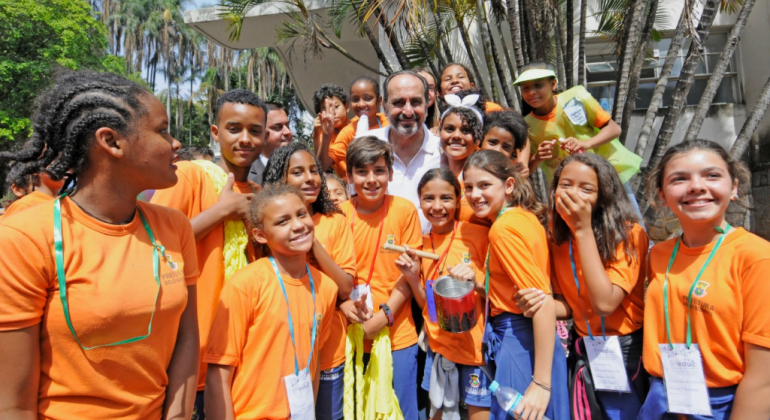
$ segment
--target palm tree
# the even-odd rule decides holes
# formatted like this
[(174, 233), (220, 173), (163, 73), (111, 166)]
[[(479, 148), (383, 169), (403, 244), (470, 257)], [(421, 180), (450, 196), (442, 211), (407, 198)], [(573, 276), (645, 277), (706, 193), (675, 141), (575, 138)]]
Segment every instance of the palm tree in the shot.
[(636, 49), (639, 42), (640, 27), (645, 20), (645, 16), (646, 0), (631, 0), (629, 6), (633, 5), (630, 15), (624, 20), (625, 31), (625, 35), (621, 45), (620, 63), (618, 75), (618, 81), (615, 92), (613, 115), (613, 119), (616, 123), (622, 124), (623, 112), (625, 106), (630, 73), (634, 58), (636, 54)]
[(740, 13), (727, 38), (726, 44), (708, 81), (692, 119), (685, 137), (685, 141), (695, 139), (699, 133), (707, 112), (716, 93), (722, 81), (724, 73), (729, 65), (742, 33), (744, 29), (750, 13), (755, 3), (755, 0), (745, 0)]
[(585, 69), (586, 62), (585, 47), (585, 41), (587, 29), (586, 30), (587, 7), (587, 0), (578, 0), (581, 2), (580, 7), (580, 30), (578, 50), (578, 84), (585, 86), (587, 83)]
[[(693, 39), (686, 58), (681, 70), (672, 99), (672, 103), (664, 119), (656, 141), (648, 167), (652, 168), (657, 166), (669, 144), (675, 127), (679, 120), (686, 104), (687, 95), (693, 82), (696, 69), (699, 64), (703, 49), (703, 44), (709, 34), (718, 5), (718, 0), (706, 0), (701, 16), (697, 31), (698, 39)], [(644, 215), (649, 205), (644, 199), (640, 206)]]
[(770, 77), (764, 87), (753, 109), (750, 113), (730, 151), (730, 157), (734, 159), (740, 159), (748, 148), (751, 139), (755, 130), (765, 114), (765, 112), (770, 104)]

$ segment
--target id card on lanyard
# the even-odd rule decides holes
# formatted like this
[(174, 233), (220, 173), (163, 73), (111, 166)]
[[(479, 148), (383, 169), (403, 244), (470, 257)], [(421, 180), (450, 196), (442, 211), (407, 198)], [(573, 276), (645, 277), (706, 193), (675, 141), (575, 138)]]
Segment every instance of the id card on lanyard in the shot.
[(689, 290), (688, 297), (686, 339), (686, 344), (672, 343), (669, 310), (669, 290), (668, 280), (670, 271), (674, 263), (682, 240), (681, 235), (677, 240), (668, 264), (663, 284), (664, 312), (668, 344), (659, 344), (664, 380), (667, 396), (669, 412), (683, 414), (711, 416), (711, 408), (699, 344), (692, 344), (690, 312), (693, 292), (703, 273), (717, 252), (731, 226), (727, 223), (725, 229), (717, 228), (721, 234), (703, 266), (698, 273)]
[[(444, 261), (444, 268), (446, 265), (446, 260), (457, 230), (459, 226), (459, 222), (455, 221), (453, 230), (447, 247), (438, 260), (432, 274), (426, 282), (426, 303), (428, 306), (429, 319), (433, 324), (437, 323), (437, 316), (435, 303), (435, 299), (433, 291), (433, 285), (436, 279), (441, 276), (443, 269), (440, 262)], [(432, 251), (435, 253), (436, 249), (433, 243), (432, 231), (430, 234)]]
[[(388, 196), (384, 196), (383, 203), (379, 213), (381, 213), (379, 230), (377, 239), (370, 268), (366, 282), (363, 284), (355, 285), (350, 296), (350, 300), (356, 301), (366, 293), (366, 304), (369, 309), (373, 311), (373, 300), (370, 285), (377, 257), (379, 251), (383, 228)], [(355, 214), (351, 214), (351, 230), (355, 233), (354, 228)], [(357, 211), (357, 199), (354, 208)]]
[(572, 240), (569, 239), (569, 252), (572, 272), (577, 290), (577, 294), (581, 312), (585, 321), (589, 339), (583, 341), (587, 353), (591, 375), (596, 390), (630, 393), (631, 391), (623, 358), (618, 336), (606, 337), (604, 317), (601, 317), (602, 337), (593, 337), (590, 324), (585, 314), (580, 294), (580, 283), (578, 278), (573, 250)]
[(309, 368), (312, 360), (313, 352), (317, 335), (317, 325), (315, 291), (312, 275), (308, 266), (306, 264), (313, 304), (311, 340), (309, 352), (306, 367), (300, 370), (298, 365), (297, 348), (289, 300), (282, 277), (276, 264), (272, 256), (269, 260), (272, 266), (284, 296), (287, 306), (287, 314), (289, 330), (292, 343), (294, 350), (294, 374), (288, 375), (283, 378), (286, 389), (290, 412), (292, 420), (315, 420), (315, 414), (314, 409), (315, 405), (313, 387)]

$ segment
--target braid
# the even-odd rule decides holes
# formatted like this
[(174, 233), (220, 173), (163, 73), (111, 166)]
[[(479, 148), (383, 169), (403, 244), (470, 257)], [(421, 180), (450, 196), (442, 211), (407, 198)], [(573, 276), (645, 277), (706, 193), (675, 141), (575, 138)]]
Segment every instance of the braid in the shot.
[(319, 170), (321, 185), (317, 199), (311, 206), (314, 213), (320, 213), (326, 215), (330, 215), (334, 213), (342, 213), (338, 206), (332, 201), (329, 195), (325, 177), (320, 170), (321, 166), (317, 159), (308, 149), (304, 144), (298, 142), (294, 142), (275, 150), (271, 156), (265, 169), (263, 177), (263, 184), (265, 186), (275, 183), (285, 183), (288, 173), (291, 156), (298, 151), (305, 151), (312, 156), (316, 165)]
[(15, 152), (0, 152), (0, 158), (15, 161), (20, 164), (20, 176), (43, 172), (48, 172), (53, 180), (59, 180), (71, 169), (76, 175), (88, 165), (88, 152), (92, 144), (94, 132), (99, 128), (108, 127), (124, 135), (129, 133), (134, 121), (146, 112), (141, 103), (141, 95), (151, 95), (145, 88), (120, 76), (108, 73), (98, 73), (87, 71), (74, 71), (66, 73), (57, 79), (55, 85), (37, 98), (37, 111), (33, 118), (33, 133), (23, 149)]

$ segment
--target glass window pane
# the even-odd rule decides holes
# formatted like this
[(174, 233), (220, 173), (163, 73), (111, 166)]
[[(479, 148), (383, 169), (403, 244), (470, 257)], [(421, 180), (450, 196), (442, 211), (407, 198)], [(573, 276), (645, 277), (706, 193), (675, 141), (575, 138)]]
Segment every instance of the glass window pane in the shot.
[(603, 109), (608, 112), (611, 112), (613, 103), (614, 103), (615, 85), (609, 86), (588, 87), (587, 91), (598, 101)]
[(638, 88), (637, 95), (635, 102), (635, 109), (648, 109), (653, 93), (656, 83), (641, 83)]
[(677, 77), (680, 75), (684, 58), (682, 57), (677, 57), (675, 60), (671, 73), (670, 77)]
[(704, 90), (706, 86), (708, 79), (700, 79), (694, 80), (687, 97), (687, 105), (697, 105), (703, 95)]
[(614, 70), (614, 69), (609, 63), (605, 62), (601, 62), (597, 63), (587, 63), (586, 68), (587, 68), (589, 72), (595, 73), (602, 72), (610, 72)]
[(727, 77), (722, 80), (720, 85), (712, 102), (713, 104), (724, 103), (735, 103), (733, 91), (733, 81), (736, 80), (732, 77)]
[(723, 50), (726, 43), (727, 34), (710, 34), (708, 38), (706, 39), (705, 43), (706, 51), (710, 53), (719, 53)]
[(706, 55), (705, 55), (701, 57), (701, 60), (697, 66), (695, 74), (698, 75), (702, 75), (709, 74), (707, 71), (707, 61), (709, 61), (713, 58)]

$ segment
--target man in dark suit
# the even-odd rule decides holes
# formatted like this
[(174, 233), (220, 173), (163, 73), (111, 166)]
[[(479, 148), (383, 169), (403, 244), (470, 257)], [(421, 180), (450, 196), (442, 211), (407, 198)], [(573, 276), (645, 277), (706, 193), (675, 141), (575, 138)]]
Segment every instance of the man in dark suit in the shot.
[(266, 119), (267, 130), (263, 145), (262, 152), (252, 165), (249, 172), (248, 179), (261, 185), (263, 180), (263, 174), (268, 161), (274, 151), (283, 146), (290, 144), (293, 140), (293, 134), (289, 127), (289, 121), (287, 113), (280, 104), (269, 102), (266, 104), (268, 112)]

